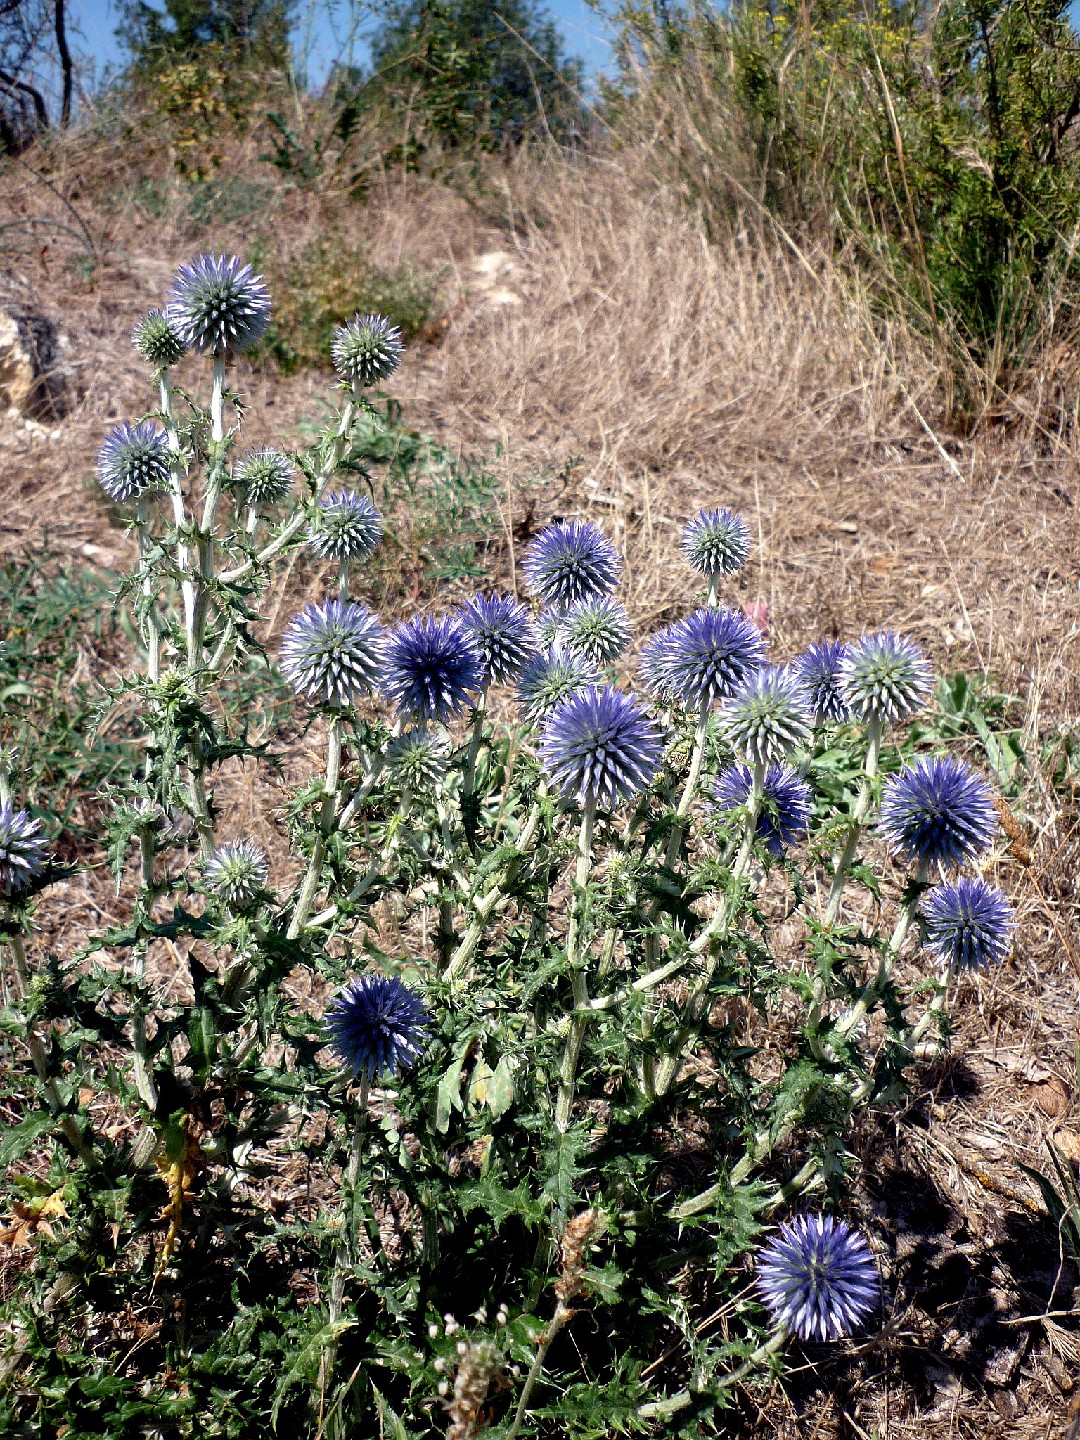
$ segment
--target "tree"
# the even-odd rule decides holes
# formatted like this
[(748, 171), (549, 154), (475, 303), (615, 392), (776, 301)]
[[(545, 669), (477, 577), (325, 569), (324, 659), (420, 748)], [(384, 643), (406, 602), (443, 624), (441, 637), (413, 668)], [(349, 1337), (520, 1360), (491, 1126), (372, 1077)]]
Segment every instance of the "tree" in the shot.
[(130, 50), (134, 69), (143, 73), (182, 64), (199, 63), (209, 45), (245, 70), (256, 68), (286, 69), (290, 61), (289, 26), (294, 0), (165, 0), (164, 12), (141, 0), (124, 0), (125, 24), (117, 33)]
[(565, 57), (560, 35), (551, 19), (530, 0), (406, 0), (393, 9), (373, 43), (374, 87), (421, 114), (429, 129), (444, 143), (453, 147), (475, 145), (488, 149), (520, 141), (528, 132), (542, 129), (564, 139), (582, 122), (580, 61)]
[(67, 127), (72, 111), (74, 68), (67, 37), (65, 0), (0, 0), (0, 150), (16, 152), (28, 145), (35, 135), (50, 127), (51, 121), (39, 73), (40, 67), (59, 64), (61, 79), (60, 126)]

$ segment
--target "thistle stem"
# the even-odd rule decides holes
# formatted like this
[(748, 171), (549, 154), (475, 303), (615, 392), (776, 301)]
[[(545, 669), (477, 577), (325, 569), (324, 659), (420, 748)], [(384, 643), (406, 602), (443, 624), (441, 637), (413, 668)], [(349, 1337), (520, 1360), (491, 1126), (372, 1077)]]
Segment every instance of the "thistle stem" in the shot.
[(571, 973), (573, 1004), (560, 1072), (554, 1124), (561, 1135), (569, 1129), (576, 1086), (576, 1078), (586, 1027), (591, 1017), (585, 962), (583, 935), (587, 904), (587, 886), (592, 864), (592, 853), (597, 801), (591, 796), (586, 799), (580, 831), (573, 901), (567, 934), (566, 951)]
[(823, 922), (826, 929), (834, 923), (839, 912), (847, 872), (854, 858), (859, 838), (869, 810), (878, 769), (882, 731), (880, 718), (876, 716), (868, 721), (867, 750), (860, 790), (845, 839), (844, 845), (836, 864)]
[[(758, 1347), (741, 1365), (710, 1387), (709, 1393), (728, 1390), (740, 1383), (760, 1367), (761, 1363), (780, 1351), (787, 1338), (787, 1332), (779, 1328), (765, 1343)], [(638, 1408), (637, 1415), (643, 1419), (665, 1419), (690, 1405), (696, 1397), (688, 1390), (683, 1390), (662, 1400), (648, 1403)]]
[(201, 521), (198, 536), (199, 585), (196, 594), (188, 660), (193, 667), (202, 662), (202, 649), (210, 600), (210, 589), (215, 569), (215, 540), (214, 527), (224, 476), (224, 458), (222, 452), (224, 440), (224, 395), (225, 361), (223, 355), (214, 355), (211, 401), (211, 440), (214, 447), (213, 457), (209, 466)]
[(516, 848), (517, 852), (496, 881), (473, 905), (473, 918), (461, 939), (444, 972), (444, 978), (449, 981), (456, 981), (464, 971), (474, 955), (490, 919), (507, 904), (506, 889), (516, 874), (522, 857), (532, 845), (543, 813), (539, 802), (532, 808), (519, 834)]
[(669, 1051), (661, 1060), (657, 1068), (655, 1087), (657, 1096), (665, 1095), (678, 1071), (684, 1047), (699, 1025), (706, 1002), (707, 991), (719, 961), (720, 948), (738, 912), (742, 897), (742, 884), (753, 850), (764, 785), (765, 767), (757, 763), (753, 768), (750, 792), (748, 797), (743, 838), (731, 872), (726, 904), (719, 906), (708, 926), (691, 946), (691, 954), (708, 952), (705, 966), (695, 983), (683, 1008), (682, 1019)]
[(341, 714), (335, 710), (330, 716), (328, 726), (326, 772), (319, 821), (319, 831), (316, 837), (310, 862), (304, 877), (287, 933), (287, 939), (295, 939), (304, 928), (310, 915), (320, 877), (329, 839), (335, 827), (341, 759)]
[(189, 656), (193, 649), (193, 636), (195, 587), (188, 575), (190, 559), (187, 545), (181, 536), (188, 523), (180, 475), (182, 460), (180, 441), (172, 409), (172, 398), (168, 369), (162, 369), (159, 379), (161, 409), (165, 422), (168, 447), (172, 456), (170, 467), (169, 494), (173, 512), (174, 525), (178, 534), (176, 549), (176, 565), (180, 574)]
[(529, 1401), (542, 1371), (547, 1355), (554, 1340), (576, 1312), (563, 1301), (559, 1300), (551, 1320), (541, 1336), (529, 1371), (525, 1379), (511, 1426), (504, 1440), (516, 1440), (525, 1420)]
[[(363, 1143), (367, 1125), (367, 1111), (370, 1082), (366, 1074), (360, 1078), (357, 1111), (352, 1131), (349, 1156), (345, 1172), (340, 1221), (341, 1235), (334, 1247), (328, 1311), (331, 1326), (337, 1325), (342, 1319), (346, 1276), (355, 1255), (357, 1239), (353, 1225), (357, 1190), (362, 1160)], [(320, 1411), (318, 1433), (322, 1435), (326, 1392), (333, 1373), (337, 1349), (337, 1340), (332, 1338), (320, 1357), (319, 1388)]]

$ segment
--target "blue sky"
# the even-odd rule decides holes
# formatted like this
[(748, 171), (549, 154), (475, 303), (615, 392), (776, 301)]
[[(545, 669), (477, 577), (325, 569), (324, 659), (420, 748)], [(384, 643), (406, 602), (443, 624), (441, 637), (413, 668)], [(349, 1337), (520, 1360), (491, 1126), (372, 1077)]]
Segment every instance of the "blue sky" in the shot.
[[(546, 7), (562, 32), (568, 53), (583, 59), (589, 74), (602, 70), (610, 61), (610, 46), (603, 19), (583, 0), (547, 0)], [(306, 12), (315, 16), (314, 23), (296, 37), (301, 46), (310, 45), (310, 71), (313, 79), (318, 80), (331, 60), (340, 54), (348, 27), (345, 18), (351, 10), (346, 0), (301, 0), (296, 9), (302, 20)], [(116, 0), (71, 0), (69, 14), (81, 33), (81, 50), (94, 59), (97, 67), (122, 63), (122, 52), (114, 34), (120, 20)], [(364, 57), (363, 35), (376, 27), (374, 14), (368, 11), (368, 19), (360, 24), (354, 56), (361, 62)]]

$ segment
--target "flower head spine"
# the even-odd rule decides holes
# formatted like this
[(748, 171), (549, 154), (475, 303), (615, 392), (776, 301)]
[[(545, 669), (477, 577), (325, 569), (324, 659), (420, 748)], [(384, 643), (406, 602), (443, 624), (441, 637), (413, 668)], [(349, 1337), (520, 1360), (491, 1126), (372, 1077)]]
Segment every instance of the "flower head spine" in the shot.
[(268, 288), (262, 278), (255, 275), (251, 265), (234, 256), (203, 254), (178, 270), (169, 297), (167, 313), (169, 321), (182, 343), (187, 347), (218, 356), (250, 349), (262, 337), (269, 325), (271, 305)]
[(510, 683), (518, 679), (537, 651), (536, 630), (526, 609), (511, 597), (503, 595), (478, 595), (460, 607), (456, 617), (480, 655), (483, 667), (483, 686)]
[(852, 712), (842, 689), (841, 678), (842, 665), (846, 654), (846, 646), (841, 642), (827, 639), (815, 642), (794, 660), (791, 667), (803, 690), (817, 726), (845, 722)]
[(840, 691), (851, 711), (859, 720), (884, 724), (902, 720), (924, 706), (930, 697), (932, 678), (930, 665), (921, 651), (911, 640), (887, 630), (863, 636), (847, 647), (840, 665)]
[(751, 548), (750, 528), (741, 517), (725, 508), (702, 512), (687, 524), (682, 535), (681, 546), (684, 557), (692, 567), (711, 581), (719, 576), (737, 572), (747, 561)]
[(411, 1065), (419, 1055), (430, 1018), (421, 997), (398, 979), (371, 973), (350, 982), (343, 988), (327, 1010), (324, 1021), (333, 1048), (355, 1075), (364, 1075), (369, 1081), (382, 1074), (394, 1075)]
[(1003, 894), (980, 877), (964, 877), (953, 883), (944, 883), (931, 890), (922, 902), (923, 940), (926, 949), (951, 971), (977, 970), (1004, 961), (1009, 951), (1015, 920), (1013, 909)]
[(589, 522), (573, 520), (551, 525), (534, 538), (527, 550), (522, 567), (531, 591), (543, 604), (563, 611), (577, 603), (609, 594), (617, 584), (621, 569), (621, 560), (614, 546), (597, 526)]
[(483, 665), (480, 655), (466, 629), (454, 617), (415, 617), (399, 626), (387, 638), (381, 682), (383, 692), (402, 715), (410, 715), (420, 722), (446, 721), (463, 710), (483, 682)]
[(320, 558), (340, 561), (359, 559), (368, 555), (379, 545), (384, 533), (383, 523), (373, 502), (368, 496), (349, 490), (324, 495), (320, 500), (308, 533), (310, 545)]
[(132, 343), (139, 354), (159, 372), (178, 363), (186, 353), (187, 347), (173, 327), (166, 312), (161, 310), (152, 310), (135, 324), (132, 334)]
[(738, 755), (753, 766), (779, 765), (791, 751), (806, 743), (811, 735), (811, 718), (796, 677), (788, 670), (764, 667), (751, 674), (743, 685), (725, 704), (721, 713), (722, 732)]
[(880, 1283), (874, 1259), (864, 1238), (842, 1221), (829, 1216), (805, 1215), (785, 1223), (761, 1254), (757, 1268), (757, 1288), (775, 1323), (804, 1340), (830, 1341), (848, 1334), (858, 1328), (880, 1301)]
[(240, 912), (250, 909), (265, 890), (268, 877), (268, 862), (265, 852), (250, 840), (229, 843), (215, 849), (203, 868), (204, 880), (208, 888), (231, 909)]
[(900, 859), (925, 865), (956, 866), (978, 856), (990, 846), (998, 829), (998, 815), (989, 785), (962, 761), (950, 756), (924, 757), (885, 783), (880, 809), (879, 829), (891, 851)]
[(99, 480), (108, 497), (117, 503), (126, 503), (145, 494), (165, 489), (169, 486), (171, 460), (166, 434), (149, 421), (133, 426), (124, 421), (107, 435), (98, 452), (97, 471)]
[(271, 448), (262, 448), (247, 452), (238, 463), (233, 474), (233, 484), (245, 488), (248, 502), (257, 506), (273, 504), (284, 498), (292, 488), (293, 464), (287, 455)]
[(611, 686), (589, 688), (565, 700), (547, 719), (541, 736), (540, 763), (564, 796), (609, 809), (649, 786), (658, 770), (663, 752), (663, 737), (655, 724), (633, 698)]
[(353, 320), (336, 329), (330, 350), (335, 368), (345, 384), (359, 389), (373, 386), (388, 378), (398, 368), (404, 352), (400, 329), (383, 316), (373, 314), (357, 315)]
[(347, 706), (357, 695), (371, 693), (380, 675), (384, 634), (381, 624), (364, 606), (347, 601), (329, 599), (319, 604), (310, 604), (290, 622), (282, 641), (280, 660), (282, 671), (299, 694), (313, 701), (335, 707)]
[(626, 608), (607, 595), (578, 602), (567, 609), (558, 622), (558, 638), (571, 650), (581, 655), (596, 666), (610, 664), (620, 656), (629, 644), (632, 631)]
[(597, 683), (600, 677), (594, 666), (579, 655), (558, 649), (544, 649), (527, 664), (520, 677), (517, 690), (518, 702), (526, 718), (533, 723), (540, 722), (568, 698)]

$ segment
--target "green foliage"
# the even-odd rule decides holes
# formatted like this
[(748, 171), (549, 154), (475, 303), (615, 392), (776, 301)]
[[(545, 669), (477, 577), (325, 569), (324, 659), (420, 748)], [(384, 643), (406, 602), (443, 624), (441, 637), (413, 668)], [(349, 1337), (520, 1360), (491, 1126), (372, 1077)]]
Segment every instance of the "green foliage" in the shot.
[[(297, 699), (277, 675), (262, 605), (301, 564), (314, 505), (331, 486), (368, 486), (387, 522), (381, 553), (326, 576), (327, 587), (376, 606), (431, 577), (492, 579), (498, 500), (494, 477), (404, 427), (396, 404), (350, 388), (302, 438), (295, 495), (265, 514), (228, 486), (243, 411), (221, 363), (209, 406), (158, 377), (179, 500), (145, 496), (131, 520), (136, 560), (118, 590), (137, 651), (101, 676), (100, 735), (115, 715), (134, 715), (140, 744), (124, 752), (102, 798), (100, 854), (119, 885), (100, 928), (66, 954), (43, 954), (33, 932), (53, 875), (3, 902), (0, 1102), (7, 1120), (0, 1143), (10, 1217), (2, 1242), (27, 1258), (0, 1300), (3, 1431), (102, 1436), (444, 1436), (464, 1394), (492, 1437), (717, 1434), (734, 1387), (773, 1363), (780, 1345), (749, 1285), (760, 1233), (813, 1182), (839, 1206), (852, 1166), (850, 1130), (864, 1108), (902, 1096), (933, 982), (903, 938), (916, 923), (922, 878), (883, 873), (870, 827), (878, 779), (857, 726), (818, 734), (803, 759), (819, 803), (807, 850), (775, 857), (756, 833), (753, 810), (719, 825), (706, 796), (717, 770), (733, 760), (720, 728), (681, 712), (659, 717), (671, 739), (655, 781), (619, 813), (596, 813), (550, 791), (536, 755), (538, 735), (505, 704), (435, 729), (447, 758), (425, 789), (402, 782), (389, 747), (415, 721), (366, 696), (331, 711)], [(415, 1062), (361, 1081), (330, 1046), (322, 1014), (349, 977), (374, 972), (416, 989), (431, 1019)], [(100, 587), (9, 574), (17, 677), (50, 642), (62, 658), (82, 617), (107, 613)], [(215, 849), (234, 832), (272, 771), (267, 884), (235, 910), (206, 879)], [(942, 734), (974, 747), (995, 736), (996, 697), (955, 678), (943, 690)], [(47, 727), (62, 697), (34, 682), (7, 695), (4, 724)], [(813, 872), (819, 865), (853, 909), (823, 919)], [(19, 795), (43, 779), (32, 749), (30, 771), (10, 778)], [(95, 753), (70, 775), (100, 789)], [(310, 774), (305, 757), (323, 741), (327, 764)], [(886, 745), (882, 768), (897, 765), (905, 745)]]
[(415, 165), (432, 144), (449, 149), (494, 150), (541, 132), (563, 141), (581, 126), (582, 64), (565, 56), (558, 28), (532, 0), (405, 0), (394, 4), (372, 43), (374, 78), (365, 88), (370, 100), (383, 100), (394, 113), (408, 111), (413, 131), (400, 158)]
[(628, 7), (628, 40), (645, 47), (651, 82), (678, 102), (674, 114), (699, 121), (720, 146), (705, 177), (705, 150), (696, 164), (675, 126), (671, 144), (685, 189), (707, 207), (743, 206), (751, 194), (785, 222), (854, 250), (885, 311), (899, 314), (928, 337), (953, 368), (960, 406), (970, 411), (994, 401), (1054, 337), (1071, 335), (1076, 317), (1075, 217), (1080, 203), (1080, 161), (1073, 132), (1080, 109), (1080, 49), (1063, 0), (950, 0), (938, 5), (741, 0), (724, 12), (698, 4), (659, 25), (651, 9)]
[(270, 359), (286, 374), (308, 367), (329, 368), (331, 342), (335, 327), (356, 313), (380, 313), (400, 327), (405, 343), (413, 341), (431, 323), (435, 306), (436, 278), (407, 263), (385, 272), (372, 264), (365, 251), (340, 237), (320, 236), (283, 267), (270, 246), (255, 259), (282, 298), (275, 305), (272, 322), (258, 353)]
[(72, 566), (51, 554), (47, 541), (40, 550), (0, 566), (0, 710), (0, 745), (16, 748), (26, 797), (43, 808), (75, 838), (100, 830), (100, 788), (130, 767), (134, 751), (131, 725), (118, 715), (97, 731), (92, 723), (98, 702), (98, 690), (87, 663), (90, 652), (102, 658), (122, 654), (128, 643), (111, 608), (111, 596), (116, 577), (84, 565)]
[(211, 53), (229, 64), (251, 70), (287, 68), (290, 57), (288, 34), (294, 0), (163, 0), (162, 6), (148, 4), (143, 0), (123, 0), (121, 10), (125, 21), (116, 34), (129, 51), (135, 71), (151, 75), (183, 65), (201, 65)]

